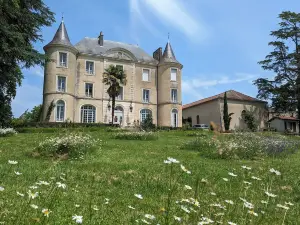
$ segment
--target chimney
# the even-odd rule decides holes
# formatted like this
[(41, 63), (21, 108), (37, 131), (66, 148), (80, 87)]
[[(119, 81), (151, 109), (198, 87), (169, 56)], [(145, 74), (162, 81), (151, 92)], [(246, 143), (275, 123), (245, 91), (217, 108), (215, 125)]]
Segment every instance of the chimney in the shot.
[(154, 52), (153, 53), (153, 58), (157, 60), (158, 61), (160, 61), (162, 57), (162, 48), (161, 47), (159, 48)]
[(98, 39), (98, 44), (101, 46), (103, 46), (103, 36), (104, 36), (102, 31), (101, 31), (99, 36)]

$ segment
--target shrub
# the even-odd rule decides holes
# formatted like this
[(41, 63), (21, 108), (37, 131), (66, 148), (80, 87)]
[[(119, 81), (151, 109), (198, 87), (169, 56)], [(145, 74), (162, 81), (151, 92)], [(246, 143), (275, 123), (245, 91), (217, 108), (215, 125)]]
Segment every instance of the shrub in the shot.
[(158, 139), (158, 135), (152, 132), (125, 132), (121, 133), (122, 132), (115, 134), (114, 137), (115, 139), (130, 140), (154, 140)]
[(141, 124), (141, 128), (146, 131), (151, 131), (155, 129), (155, 124), (154, 126), (152, 116), (150, 113)]
[(289, 139), (283, 136), (280, 138), (279, 136), (273, 137), (263, 136), (252, 133), (234, 133), (236, 134), (222, 135), (216, 137), (210, 138), (209, 136), (205, 137), (199, 137), (186, 143), (182, 148), (186, 149), (195, 150), (199, 151), (201, 156), (211, 158), (234, 159), (258, 159), (269, 156), (284, 156), (294, 152), (300, 148), (300, 141), (296, 140)]
[(0, 128), (0, 137), (4, 137), (11, 136), (17, 134), (17, 132), (12, 128)]
[(64, 136), (50, 138), (43, 141), (39, 143), (37, 147), (35, 148), (35, 152), (36, 152), (43, 156), (57, 157), (61, 156), (76, 157), (81, 157), (88, 151), (94, 148), (98, 142), (99, 141), (94, 139), (89, 135), (85, 135), (72, 133)]

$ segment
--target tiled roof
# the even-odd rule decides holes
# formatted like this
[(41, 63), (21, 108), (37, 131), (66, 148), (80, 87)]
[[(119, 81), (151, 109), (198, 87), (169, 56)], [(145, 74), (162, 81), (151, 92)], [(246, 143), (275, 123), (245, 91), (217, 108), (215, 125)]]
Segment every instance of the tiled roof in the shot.
[[(249, 96), (233, 90), (230, 90), (226, 92), (227, 94), (227, 99), (232, 100), (246, 101), (257, 102), (265, 102), (260, 100)], [(185, 105), (183, 105), (183, 109), (189, 108), (194, 106), (202, 104), (210, 101), (215, 100), (219, 98), (224, 98), (225, 91), (223, 93), (199, 100)]]
[(294, 117), (282, 116), (277, 116), (272, 118), (268, 121), (271, 121), (277, 118), (278, 119), (285, 120), (298, 121), (300, 120)]

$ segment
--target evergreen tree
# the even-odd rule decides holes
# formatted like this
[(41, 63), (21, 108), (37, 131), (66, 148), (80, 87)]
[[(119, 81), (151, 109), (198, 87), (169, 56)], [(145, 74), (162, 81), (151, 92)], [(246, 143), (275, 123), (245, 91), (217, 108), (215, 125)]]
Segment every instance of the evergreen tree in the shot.
[(228, 113), (228, 107), (227, 98), (227, 94), (225, 91), (224, 98), (223, 119), (224, 123), (225, 131), (228, 131), (230, 128), (230, 123), (232, 118), (230, 117), (234, 114), (232, 113)]
[(298, 111), (298, 118), (300, 118), (299, 114), (300, 112), (300, 13), (297, 13), (288, 11), (284, 11), (279, 16), (280, 21), (279, 25), (279, 29), (271, 32), (271, 36), (275, 39), (268, 44), (274, 49), (265, 58), (265, 60), (259, 62), (263, 69), (274, 72), (274, 79), (262, 78), (257, 79), (254, 83), (258, 88), (258, 97), (265, 100), (271, 100), (271, 106), (276, 112)]
[(33, 44), (38, 41), (43, 41), (40, 32), (41, 27), (46, 26), (50, 26), (54, 21), (53, 12), (44, 4), (42, 0), (0, 0), (0, 72), (1, 76), (0, 81), (0, 126), (5, 126), (12, 117), (11, 108), (11, 100), (15, 97), (17, 85), (20, 85), (23, 77), (21, 70), (22, 67), (28, 68), (35, 65), (43, 65), (44, 59), (44, 55), (34, 49)]

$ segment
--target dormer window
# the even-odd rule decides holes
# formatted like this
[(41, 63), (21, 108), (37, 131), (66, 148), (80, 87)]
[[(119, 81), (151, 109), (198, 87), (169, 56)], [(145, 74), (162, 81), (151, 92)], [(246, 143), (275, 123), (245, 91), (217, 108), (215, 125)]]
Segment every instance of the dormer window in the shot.
[(171, 68), (171, 81), (176, 81), (177, 79), (177, 69), (175, 68)]
[(67, 67), (67, 53), (63, 52), (59, 52), (59, 66), (62, 67)]
[(86, 73), (92, 75), (94, 74), (94, 62), (92, 61), (86, 61)]

